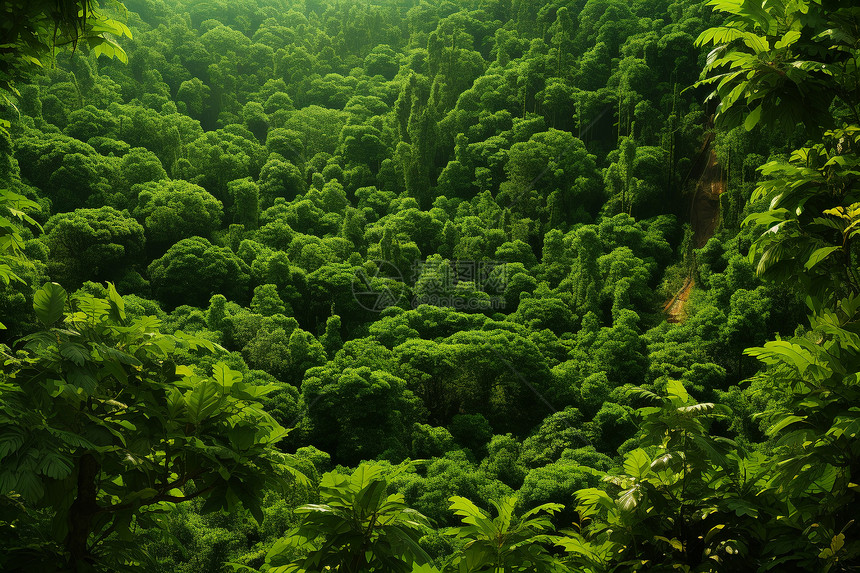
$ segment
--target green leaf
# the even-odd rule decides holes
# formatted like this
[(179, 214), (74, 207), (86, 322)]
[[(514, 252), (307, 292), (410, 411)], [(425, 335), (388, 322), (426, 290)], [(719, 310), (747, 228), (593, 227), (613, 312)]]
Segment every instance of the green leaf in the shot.
[(56, 283), (48, 282), (34, 294), (34, 309), (38, 319), (46, 326), (50, 327), (62, 317), (65, 304), (67, 300), (67, 293), (63, 287)]
[(643, 497), (643, 494), (641, 488), (637, 486), (623, 492), (619, 498), (618, 503), (618, 507), (623, 511), (631, 511), (638, 506)]
[(115, 288), (114, 284), (110, 282), (107, 283), (108, 289), (108, 299), (110, 306), (110, 317), (116, 322), (122, 323), (126, 318), (124, 301)]
[(784, 34), (781, 40), (777, 41), (774, 46), (775, 49), (782, 49), (787, 47), (793, 44), (799, 40), (801, 36), (801, 32), (797, 30), (790, 30)]
[(256, 428), (240, 425), (228, 430), (227, 434), (232, 446), (238, 451), (246, 450), (253, 445), (256, 434)]
[(33, 502), (38, 501), (44, 493), (44, 489), (42, 481), (33, 471), (23, 471), (18, 474), (18, 478), (14, 489), (22, 495), (26, 500)]
[(63, 479), (71, 474), (72, 469), (72, 465), (70, 460), (57, 452), (51, 451), (46, 451), (43, 454), (38, 467), (38, 471), (49, 478), (56, 479)]
[(760, 105), (750, 112), (744, 122), (744, 126), (747, 131), (750, 131), (757, 125), (760, 120), (762, 112), (762, 105)]
[(89, 360), (90, 356), (88, 349), (81, 344), (69, 342), (62, 342), (59, 348), (59, 351), (62, 356), (77, 365), (82, 366)]
[(381, 498), (385, 491), (386, 485), (385, 481), (381, 480), (375, 480), (364, 487), (355, 495), (355, 503), (362, 513), (370, 514), (377, 512)]
[(725, 524), (717, 524), (710, 529), (705, 536), (704, 541), (706, 543), (710, 542), (711, 538), (722, 530), (725, 526)]
[[(486, 538), (491, 539), (495, 538), (497, 531), (492, 522), (483, 511), (478, 508), (475, 504), (466, 498), (459, 496), (453, 496), (448, 499), (451, 503), (449, 509), (459, 516), (464, 523), (475, 526)], [(460, 535), (463, 536), (465, 528), (461, 528)]]
[(3, 432), (0, 436), (0, 459), (18, 450), (24, 443), (24, 435), (22, 431), (16, 428), (3, 427)]
[(185, 400), (189, 419), (194, 424), (198, 424), (214, 412), (218, 407), (220, 403), (219, 394), (219, 384), (214, 381), (208, 379), (204, 379), (192, 390), (185, 395)]
[(681, 381), (674, 379), (668, 379), (666, 386), (666, 390), (668, 395), (675, 405), (686, 404), (689, 400), (689, 395)]
[(776, 423), (771, 426), (766, 432), (768, 436), (773, 436), (788, 426), (806, 419), (806, 416), (789, 415), (784, 417)]
[(239, 372), (231, 370), (227, 365), (222, 362), (218, 362), (213, 368), (213, 379), (222, 386), (222, 390), (225, 394), (229, 394), (233, 383), (242, 381), (242, 374)]
[(838, 246), (832, 246), (830, 247), (823, 247), (815, 250), (810, 256), (804, 266), (805, 269), (808, 270), (814, 267), (833, 253), (842, 249)]
[(668, 544), (675, 550), (679, 552), (683, 551), (684, 548), (682, 543), (676, 538), (670, 539), (664, 536), (654, 536), (654, 539)]
[(637, 448), (629, 453), (626, 458), (623, 465), (625, 471), (629, 475), (637, 479), (641, 479), (650, 472), (651, 460), (645, 451), (641, 448)]
[(75, 366), (68, 369), (66, 376), (66, 381), (71, 385), (81, 389), (85, 394), (93, 394), (97, 388), (98, 382), (94, 375), (89, 370)]

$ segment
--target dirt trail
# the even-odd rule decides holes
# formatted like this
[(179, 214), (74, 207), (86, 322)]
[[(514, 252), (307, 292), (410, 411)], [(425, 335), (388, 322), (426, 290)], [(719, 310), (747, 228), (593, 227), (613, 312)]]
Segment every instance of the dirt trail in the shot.
[[(716, 154), (711, 145), (713, 137), (709, 134), (704, 141), (698, 157), (687, 179), (696, 177), (697, 183), (691, 200), (690, 221), (693, 233), (693, 248), (702, 248), (714, 234), (720, 220), (720, 195), (727, 189), (723, 171), (717, 160)], [(695, 266), (695, 255), (693, 255), (692, 262), (683, 286), (664, 306), (668, 323), (681, 323), (686, 317), (686, 304), (695, 285), (693, 274)]]
[(667, 313), (667, 322), (674, 323), (682, 322), (686, 317), (686, 310), (685, 306), (695, 284), (694, 280), (688, 276), (685, 280), (684, 285), (665, 305), (663, 310)]

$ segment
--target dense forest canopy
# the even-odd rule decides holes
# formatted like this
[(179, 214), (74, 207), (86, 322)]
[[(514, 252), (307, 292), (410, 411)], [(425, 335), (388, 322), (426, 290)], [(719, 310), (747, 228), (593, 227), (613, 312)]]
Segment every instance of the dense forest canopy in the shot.
[(860, 9), (850, 0), (390, 0), (385, 2), (317, 0), (42, 0), (0, 2), (0, 569), (7, 571), (299, 572), (850, 571), (860, 566), (857, 516), (860, 464), (860, 197)]

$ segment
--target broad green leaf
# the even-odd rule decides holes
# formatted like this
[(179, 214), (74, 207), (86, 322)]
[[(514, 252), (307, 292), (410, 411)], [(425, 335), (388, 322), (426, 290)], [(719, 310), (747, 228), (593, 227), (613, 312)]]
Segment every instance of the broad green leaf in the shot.
[(222, 362), (217, 362), (213, 368), (213, 379), (220, 384), (224, 393), (229, 394), (233, 383), (242, 381), (242, 374), (239, 372), (231, 370), (227, 365)]
[(643, 496), (641, 489), (637, 486), (624, 491), (619, 498), (618, 503), (618, 507), (623, 511), (632, 511), (638, 506)]
[(366, 485), (356, 494), (355, 499), (356, 508), (364, 515), (369, 515), (377, 512), (381, 498), (385, 491), (386, 483), (382, 480), (374, 480)]
[(239, 425), (227, 431), (227, 434), (233, 447), (238, 450), (246, 450), (253, 445), (256, 434), (256, 428)]
[(77, 367), (72, 367), (68, 369), (66, 376), (66, 381), (71, 385), (81, 389), (85, 394), (90, 395), (94, 393), (98, 385), (98, 381), (92, 372), (91, 372), (85, 368)]
[(0, 459), (18, 450), (24, 443), (24, 435), (22, 431), (16, 428), (7, 428), (3, 427), (3, 432), (0, 436)]
[(670, 539), (664, 536), (654, 536), (654, 539), (661, 541), (671, 546), (675, 550), (680, 552), (684, 549), (683, 545), (679, 539), (675, 538)]
[(772, 437), (782, 430), (791, 425), (804, 420), (808, 417), (805, 416), (789, 415), (783, 417), (776, 423), (771, 426), (767, 431), (767, 435)]
[(35, 502), (39, 500), (44, 493), (44, 487), (42, 481), (33, 471), (25, 470), (17, 474), (17, 481), (14, 490), (20, 493), (27, 501)]
[(805, 263), (804, 267), (807, 271), (812, 268), (824, 260), (833, 253), (841, 250), (841, 247), (837, 246), (833, 246), (831, 247), (823, 247), (818, 249), (813, 252)]
[(669, 379), (666, 384), (666, 391), (673, 403), (677, 402), (681, 403), (675, 405), (686, 404), (689, 400), (689, 395), (681, 381), (674, 379)]
[(68, 297), (67, 293), (63, 287), (56, 283), (48, 282), (34, 294), (34, 309), (38, 319), (46, 326), (50, 326), (57, 322), (63, 315), (64, 307)]
[(763, 106), (764, 105), (760, 105), (750, 112), (744, 122), (744, 126), (747, 131), (751, 131), (758, 123), (761, 117)]
[(725, 526), (725, 524), (717, 524), (710, 529), (705, 536), (704, 540), (707, 544), (713, 537), (713, 536), (720, 532)]
[(413, 563), (412, 573), (441, 573), (439, 569), (429, 564), (425, 564), (419, 565)]
[(86, 347), (80, 344), (71, 342), (64, 342), (60, 344), (59, 351), (62, 356), (79, 366), (83, 366), (90, 358), (89, 352)]
[(108, 298), (111, 308), (110, 312), (111, 318), (117, 322), (122, 322), (126, 319), (125, 308), (125, 303), (123, 299), (117, 291), (113, 283), (109, 282), (107, 283), (108, 289)]
[(208, 379), (204, 379), (192, 390), (185, 394), (186, 410), (190, 421), (194, 424), (198, 424), (204, 420), (216, 410), (220, 404), (219, 391), (219, 384), (214, 381)]
[(605, 491), (595, 488), (587, 488), (576, 492), (576, 498), (581, 506), (595, 508), (601, 506), (607, 509), (611, 509), (615, 507), (615, 502)]
[(184, 377), (190, 377), (196, 375), (194, 369), (189, 366), (185, 365), (177, 365), (175, 369), (175, 373), (179, 376)]
[(637, 479), (641, 479), (649, 473), (650, 473), (651, 460), (645, 451), (641, 448), (637, 448), (627, 454), (623, 466), (627, 474)]
[(475, 504), (466, 498), (459, 496), (453, 496), (448, 499), (451, 503), (449, 509), (459, 516), (463, 522), (469, 525), (475, 526), (487, 539), (494, 539), (498, 532), (492, 522), (483, 511), (478, 508)]
[(70, 475), (72, 470), (72, 463), (67, 457), (57, 452), (48, 450), (44, 452), (38, 466), (38, 471), (49, 478), (60, 480)]
[(801, 36), (801, 32), (797, 30), (789, 30), (783, 35), (782, 39), (775, 43), (774, 48), (779, 50), (787, 47), (793, 44), (799, 40)]

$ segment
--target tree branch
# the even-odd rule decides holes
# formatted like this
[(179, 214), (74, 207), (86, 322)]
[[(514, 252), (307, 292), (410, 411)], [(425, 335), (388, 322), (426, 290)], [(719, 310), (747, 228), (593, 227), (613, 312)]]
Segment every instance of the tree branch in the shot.
[(142, 507), (165, 501), (175, 503), (179, 503), (191, 500), (212, 491), (216, 487), (215, 483), (189, 495), (178, 496), (168, 495), (167, 492), (173, 489), (183, 486), (188, 482), (201, 476), (207, 471), (202, 469), (167, 484), (156, 495), (149, 499), (140, 503), (127, 503), (109, 506), (100, 509), (98, 513), (114, 513), (135, 507)]

